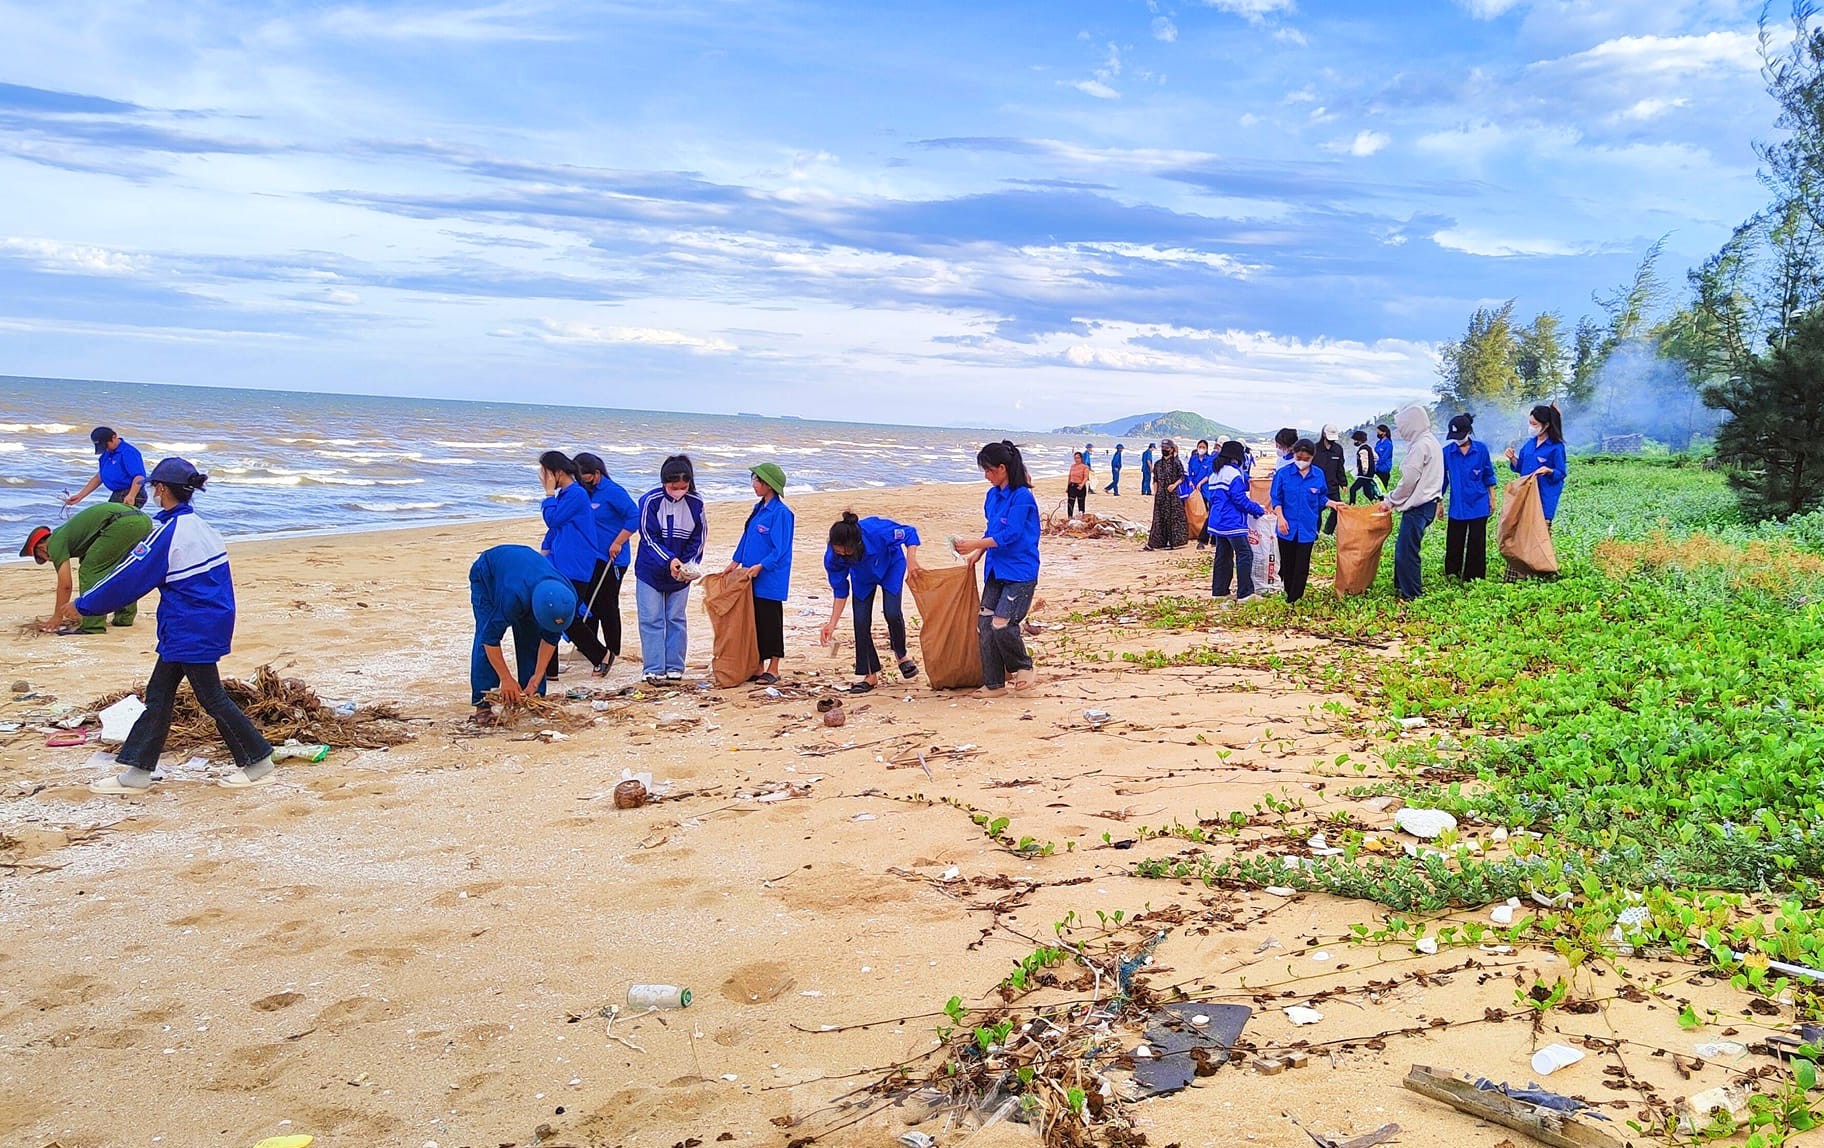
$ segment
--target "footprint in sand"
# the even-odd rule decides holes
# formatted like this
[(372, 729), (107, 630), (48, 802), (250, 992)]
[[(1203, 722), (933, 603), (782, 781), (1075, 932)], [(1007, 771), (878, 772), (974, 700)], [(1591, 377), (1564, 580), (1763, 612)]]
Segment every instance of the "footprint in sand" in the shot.
[(355, 996), (338, 1001), (326, 1007), (315, 1016), (312, 1023), (316, 1027), (334, 1030), (351, 1026), (378, 1022), (391, 1019), (398, 1014), (398, 1006), (390, 1002), (364, 996)]
[(252, 1002), (250, 1007), (260, 1012), (275, 1012), (292, 1006), (305, 999), (303, 994), (294, 992), (281, 992), (264, 997)]
[(739, 967), (721, 986), (724, 996), (737, 1003), (756, 1004), (769, 1002), (782, 995), (795, 985), (795, 979), (789, 966), (780, 961), (758, 961)]
[(229, 919), (231, 915), (228, 911), (217, 907), (213, 907), (168, 920), (166, 926), (183, 928), (204, 925), (212, 925)]
[(433, 908), (456, 908), (468, 901), (476, 900), (495, 890), (500, 889), (505, 882), (497, 881), (485, 881), (468, 885), (456, 890), (450, 890), (438, 895), (429, 902)]

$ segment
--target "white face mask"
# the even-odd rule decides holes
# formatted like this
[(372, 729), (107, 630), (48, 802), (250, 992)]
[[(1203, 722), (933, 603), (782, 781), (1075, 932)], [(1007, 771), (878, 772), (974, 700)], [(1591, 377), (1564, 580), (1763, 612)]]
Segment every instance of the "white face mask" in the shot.
[(1295, 465), (1301, 474), (1308, 474), (1311, 468), (1312, 463), (1310, 460), (1294, 459)]
[(1542, 433), (1543, 427), (1536, 421), (1529, 420), (1528, 427), (1531, 434), (1535, 437)]

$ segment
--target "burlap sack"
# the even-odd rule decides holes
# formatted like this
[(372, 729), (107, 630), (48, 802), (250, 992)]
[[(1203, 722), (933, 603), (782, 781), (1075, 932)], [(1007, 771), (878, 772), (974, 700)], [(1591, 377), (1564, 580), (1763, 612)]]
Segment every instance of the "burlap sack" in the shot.
[(1528, 476), (1512, 483), (1506, 489), (1498, 525), (1498, 545), (1500, 554), (1506, 559), (1509, 573), (1534, 576), (1555, 575), (1560, 571), (1552, 539), (1545, 519), (1535, 476)]
[(907, 575), (906, 582), (913, 595), (920, 618), (918, 638), (926, 681), (935, 689), (977, 688), (983, 684), (978, 626), (981, 598), (973, 567), (963, 566), (935, 569), (923, 566)]
[(1360, 506), (1344, 506), (1338, 510), (1336, 570), (1334, 588), (1339, 597), (1366, 592), (1372, 585), (1378, 572), (1384, 545), (1392, 529), (1393, 515), (1382, 505), (1377, 503)]
[(1189, 531), (1189, 537), (1195, 539), (1202, 535), (1208, 520), (1208, 508), (1200, 489), (1195, 489), (1183, 500)]
[(762, 665), (758, 650), (750, 579), (743, 574), (714, 573), (702, 577), (704, 605), (712, 627), (713, 643), (711, 670), (716, 686), (726, 688), (741, 685), (758, 673)]
[(1249, 478), (1249, 495), (1252, 500), (1263, 506), (1269, 505), (1270, 493), (1272, 481), (1271, 476), (1254, 476)]

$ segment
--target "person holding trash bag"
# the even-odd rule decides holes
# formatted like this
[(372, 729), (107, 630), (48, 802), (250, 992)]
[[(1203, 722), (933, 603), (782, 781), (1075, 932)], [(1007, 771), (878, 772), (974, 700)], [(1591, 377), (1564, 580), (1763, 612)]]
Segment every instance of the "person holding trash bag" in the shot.
[(1206, 530), (1215, 547), (1212, 575), (1212, 597), (1227, 598), (1233, 577), (1239, 604), (1254, 600), (1253, 561), (1248, 516), (1263, 516), (1267, 512), (1249, 496), (1249, 478), (1241, 469), (1245, 447), (1238, 441), (1223, 442), (1215, 458), (1215, 470), (1199, 487), (1209, 512)]
[(978, 630), (983, 670), (982, 696), (1001, 697), (1009, 680), (1016, 691), (1026, 691), (1036, 684), (1036, 675), (1020, 628), (1031, 606), (1040, 570), (1040, 516), (1020, 451), (1010, 440), (984, 445), (976, 460), (990, 486), (984, 500), (985, 532), (980, 539), (958, 539), (954, 546), (972, 567), (987, 555)]
[(1564, 445), (1561, 413), (1556, 406), (1541, 404), (1530, 409), (1528, 421), (1529, 437), (1520, 444), (1518, 452), (1511, 447), (1506, 450), (1506, 458), (1513, 472), (1521, 476), (1533, 475), (1537, 477), (1541, 503), (1548, 529), (1554, 520), (1568, 470), (1566, 449)]
[(1160, 455), (1153, 467), (1152, 474), (1155, 505), (1146, 550), (1172, 550), (1182, 546), (1189, 538), (1189, 528), (1184, 506), (1177, 487), (1186, 479), (1185, 466), (1178, 456), (1174, 439), (1161, 440)]
[(1402, 463), (1400, 482), (1382, 499), (1388, 509), (1400, 511), (1399, 532), (1396, 543), (1394, 576), (1396, 596), (1403, 601), (1415, 600), (1422, 591), (1421, 547), (1424, 534), (1436, 515), (1444, 481), (1444, 463), (1442, 450), (1430, 427), (1429, 417), (1423, 406), (1411, 405), (1397, 412), (1395, 426), (1408, 447)]
[(222, 788), (243, 789), (266, 785), (275, 780), (272, 746), (223, 688), (217, 663), (230, 652), (237, 609), (227, 553), (221, 535), (195, 514), (190, 501), (209, 479), (184, 458), (163, 458), (146, 478), (159, 509), (153, 529), (106, 578), (75, 600), (74, 609), (83, 616), (105, 616), (157, 589), (161, 593), (157, 616), (157, 659), (144, 691), (145, 711), (138, 716), (114, 760), (126, 770), (90, 784), (89, 791), (102, 794), (141, 794), (149, 788), (172, 723), (178, 686), (188, 679), (198, 703), (210, 715), (237, 768), (217, 781)]
[[(505, 701), (514, 703), (527, 691), (542, 696), (546, 690), (546, 672), (561, 636), (570, 627), (579, 608), (575, 589), (544, 554), (523, 545), (499, 545), (482, 552), (472, 565), (469, 574), (475, 630), (471, 654), (471, 701), (478, 721), (488, 725), (493, 717), (484, 695), (497, 687)], [(510, 630), (514, 638), (516, 667), (508, 668), (501, 641)]]
[(888, 630), (889, 645), (903, 679), (915, 679), (919, 667), (909, 656), (902, 601), (906, 576), (919, 570), (917, 552), (921, 542), (917, 528), (879, 517), (861, 518), (847, 510), (830, 528), (823, 565), (834, 596), (831, 615), (819, 635), (825, 646), (831, 642), (845, 606), (852, 604), (855, 647), (854, 668), (858, 681), (849, 688), (852, 693), (868, 693), (878, 686), (882, 666), (872, 635), (874, 598), (878, 589)]
[(789, 590), (796, 516), (782, 498), (788, 479), (780, 466), (767, 461), (750, 468), (751, 486), (758, 500), (747, 518), (741, 538), (725, 573), (744, 568), (751, 581), (756, 642), (762, 670), (752, 680), (767, 686), (777, 682), (784, 651), (783, 605)]
[(1298, 439), (1291, 445), (1292, 463), (1275, 470), (1269, 494), (1269, 505), (1279, 520), (1279, 544), (1282, 557), (1280, 572), (1288, 605), (1298, 602), (1307, 588), (1313, 547), (1319, 535), (1322, 511), (1330, 503), (1328, 478), (1314, 464), (1316, 449), (1310, 439)]
[(1467, 581), (1486, 578), (1487, 524), (1492, 511), (1491, 492), (1497, 482), (1494, 465), (1487, 445), (1472, 438), (1473, 416), (1466, 413), (1453, 417), (1448, 426), (1448, 444), (1443, 449), (1448, 522), (1444, 574)]

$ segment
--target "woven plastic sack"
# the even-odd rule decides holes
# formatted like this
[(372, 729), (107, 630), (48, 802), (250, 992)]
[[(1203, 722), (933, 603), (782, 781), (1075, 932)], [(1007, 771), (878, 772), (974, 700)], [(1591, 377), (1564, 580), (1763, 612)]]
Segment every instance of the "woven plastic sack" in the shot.
[(907, 575), (906, 583), (914, 597), (920, 620), (918, 636), (924, 675), (933, 689), (978, 688), (983, 682), (978, 626), (981, 598), (973, 567), (965, 565), (946, 568), (921, 567)]
[(1208, 508), (1200, 489), (1195, 489), (1183, 500), (1185, 509), (1190, 538), (1195, 539), (1201, 536), (1205, 529), (1208, 519)]
[(718, 687), (727, 688), (743, 684), (759, 672), (762, 664), (759, 656), (750, 579), (743, 574), (714, 573), (703, 577), (704, 606), (711, 624), (713, 639), (711, 669), (714, 682)]
[(1392, 513), (1379, 503), (1360, 506), (1344, 506), (1338, 510), (1336, 573), (1334, 587), (1339, 597), (1366, 592), (1372, 585), (1378, 573), (1384, 545), (1392, 529)]
[(1537, 576), (1555, 575), (1560, 570), (1551, 535), (1546, 522), (1535, 476), (1527, 476), (1511, 484), (1506, 488), (1498, 526), (1498, 545), (1500, 554), (1506, 559), (1510, 573)]

